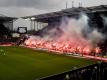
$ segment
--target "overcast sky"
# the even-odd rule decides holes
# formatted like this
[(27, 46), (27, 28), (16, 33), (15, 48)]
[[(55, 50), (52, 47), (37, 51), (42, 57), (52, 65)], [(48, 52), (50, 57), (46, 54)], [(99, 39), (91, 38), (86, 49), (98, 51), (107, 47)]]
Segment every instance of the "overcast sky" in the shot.
[[(74, 1), (74, 6), (76, 7), (80, 6), (79, 5), (78, 6), (79, 2), (83, 4), (81, 5), (85, 7), (88, 6), (92, 6), (103, 5), (107, 5), (107, 0), (0, 0), (0, 14), (1, 14), (12, 17), (20, 17), (39, 14), (50, 12), (57, 11), (63, 9), (65, 9), (66, 5), (66, 2), (68, 2), (68, 8), (72, 7), (72, 1)], [(15, 26), (21, 26), (19, 25), (24, 26), (29, 26), (26, 24), (27, 25), (23, 24), (23, 23), (27, 23), (22, 21), (24, 20), (18, 20), (20, 21), (15, 22)]]
[(0, 14), (3, 14), (9, 16), (14, 16), (19, 17), (29, 15), (44, 13), (54, 11), (60, 10), (65, 8), (66, 4), (66, 1), (68, 2), (68, 7), (71, 7), (72, 5), (72, 1), (74, 1), (74, 6), (75, 6), (77, 7), (79, 2), (82, 2), (82, 5), (85, 6), (90, 6), (103, 5), (107, 5), (107, 0), (4, 0), (0, 0)]

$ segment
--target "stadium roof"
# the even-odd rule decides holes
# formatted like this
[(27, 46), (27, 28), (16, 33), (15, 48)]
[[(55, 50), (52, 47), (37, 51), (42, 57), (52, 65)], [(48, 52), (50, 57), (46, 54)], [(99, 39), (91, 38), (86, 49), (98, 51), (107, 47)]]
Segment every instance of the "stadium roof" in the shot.
[(2, 14), (0, 14), (0, 22), (4, 22), (11, 21), (17, 19), (16, 17), (9, 17)]
[(72, 8), (64, 9), (60, 11), (48, 13), (37, 15), (30, 16), (22, 17), (24, 19), (28, 19), (42, 22), (45, 22), (50, 21), (55, 19), (53, 18), (57, 18), (63, 16), (73, 16), (79, 14), (80, 12), (89, 13), (103, 12), (107, 12), (107, 5), (100, 5), (100, 6), (86, 7), (87, 8), (81, 7), (74, 7)]

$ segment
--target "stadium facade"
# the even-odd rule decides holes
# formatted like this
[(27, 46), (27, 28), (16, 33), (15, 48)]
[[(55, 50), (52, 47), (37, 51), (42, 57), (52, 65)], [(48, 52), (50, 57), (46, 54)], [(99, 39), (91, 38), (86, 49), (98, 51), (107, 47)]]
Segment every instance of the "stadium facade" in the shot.
[(0, 24), (2, 24), (7, 28), (12, 31), (13, 29), (13, 24), (14, 20), (18, 19), (14, 17), (10, 17), (0, 14)]
[(2, 42), (6, 41), (6, 43), (8, 38), (9, 40), (12, 36), (11, 34), (13, 31), (13, 22), (18, 18), (13, 17), (9, 17), (1, 14), (0, 17), (0, 42)]
[(32, 21), (31, 22), (31, 26), (32, 24), (31, 29), (37, 30), (42, 29), (42, 28), (55, 22), (57, 22), (61, 20), (61, 18), (65, 16), (78, 18), (78, 15), (80, 15), (80, 13), (84, 13), (91, 17), (91, 19), (93, 23), (94, 25), (94, 23), (100, 26), (101, 27), (102, 26), (101, 15), (107, 16), (107, 5), (99, 5), (101, 6), (86, 7), (75, 7), (64, 9), (60, 11), (53, 12), (42, 14), (29, 16), (21, 17), (24, 19)]

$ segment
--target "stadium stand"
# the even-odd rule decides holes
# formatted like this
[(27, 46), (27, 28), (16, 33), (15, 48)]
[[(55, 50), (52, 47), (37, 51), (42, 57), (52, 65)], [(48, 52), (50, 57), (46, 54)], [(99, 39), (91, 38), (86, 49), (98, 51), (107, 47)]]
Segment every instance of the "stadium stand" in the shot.
[(2, 44), (6, 43), (7, 45), (8, 42), (12, 42), (12, 35), (11, 34), (13, 30), (13, 21), (17, 19), (18, 18), (8, 17), (0, 14), (0, 44)]
[(65, 72), (61, 74), (58, 74), (51, 76), (39, 79), (40, 80), (107, 80), (107, 75), (106, 77), (107, 71), (107, 63), (103, 62), (95, 64), (92, 65), (77, 69), (75, 69), (72, 71)]

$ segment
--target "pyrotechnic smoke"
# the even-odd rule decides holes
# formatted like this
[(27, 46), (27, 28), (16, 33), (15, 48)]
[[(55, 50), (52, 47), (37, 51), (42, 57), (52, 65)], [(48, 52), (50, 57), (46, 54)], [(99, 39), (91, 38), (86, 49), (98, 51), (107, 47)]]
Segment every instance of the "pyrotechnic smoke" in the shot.
[(104, 26), (107, 26), (107, 17), (106, 17), (102, 15)]
[[(57, 38), (58, 40), (63, 38), (64, 40), (68, 40), (80, 42), (83, 41), (83, 44), (85, 40), (86, 41), (90, 44), (95, 46), (96, 44), (97, 46), (97, 42), (98, 43), (104, 39), (104, 35), (100, 32), (98, 32), (97, 28), (93, 29), (91, 29), (91, 26), (90, 28), (88, 24), (89, 19), (87, 15), (83, 13), (79, 16), (81, 17), (78, 19), (73, 18), (63, 17), (59, 26), (54, 28), (53, 29), (49, 31), (49, 35), (48, 36), (52, 35), (54, 36), (49, 37), (55, 39), (56, 41), (56, 37), (58, 34), (58, 32), (60, 34), (57, 29), (58, 28), (63, 32), (61, 36)], [(57, 33), (56, 35), (54, 35), (52, 34)]]
[[(79, 19), (74, 18), (64, 17), (62, 18), (59, 24), (53, 24), (55, 25), (51, 28), (53, 29), (47, 30), (46, 28), (45, 32), (49, 34), (44, 34), (44, 36), (42, 37), (32, 36), (27, 40), (25, 42), (26, 46), (27, 45), (33, 46), (32, 45), (36, 47), (46, 48), (54, 50), (61, 51), (61, 49), (63, 53), (63, 51), (70, 52), (76, 51), (82, 53), (87, 53), (92, 51), (90, 50), (94, 50), (98, 47), (97, 44), (104, 39), (104, 37), (102, 33), (97, 30), (97, 28), (92, 29), (89, 25), (89, 18), (86, 14), (82, 13), (81, 12)], [(107, 21), (106, 19), (105, 23)]]

